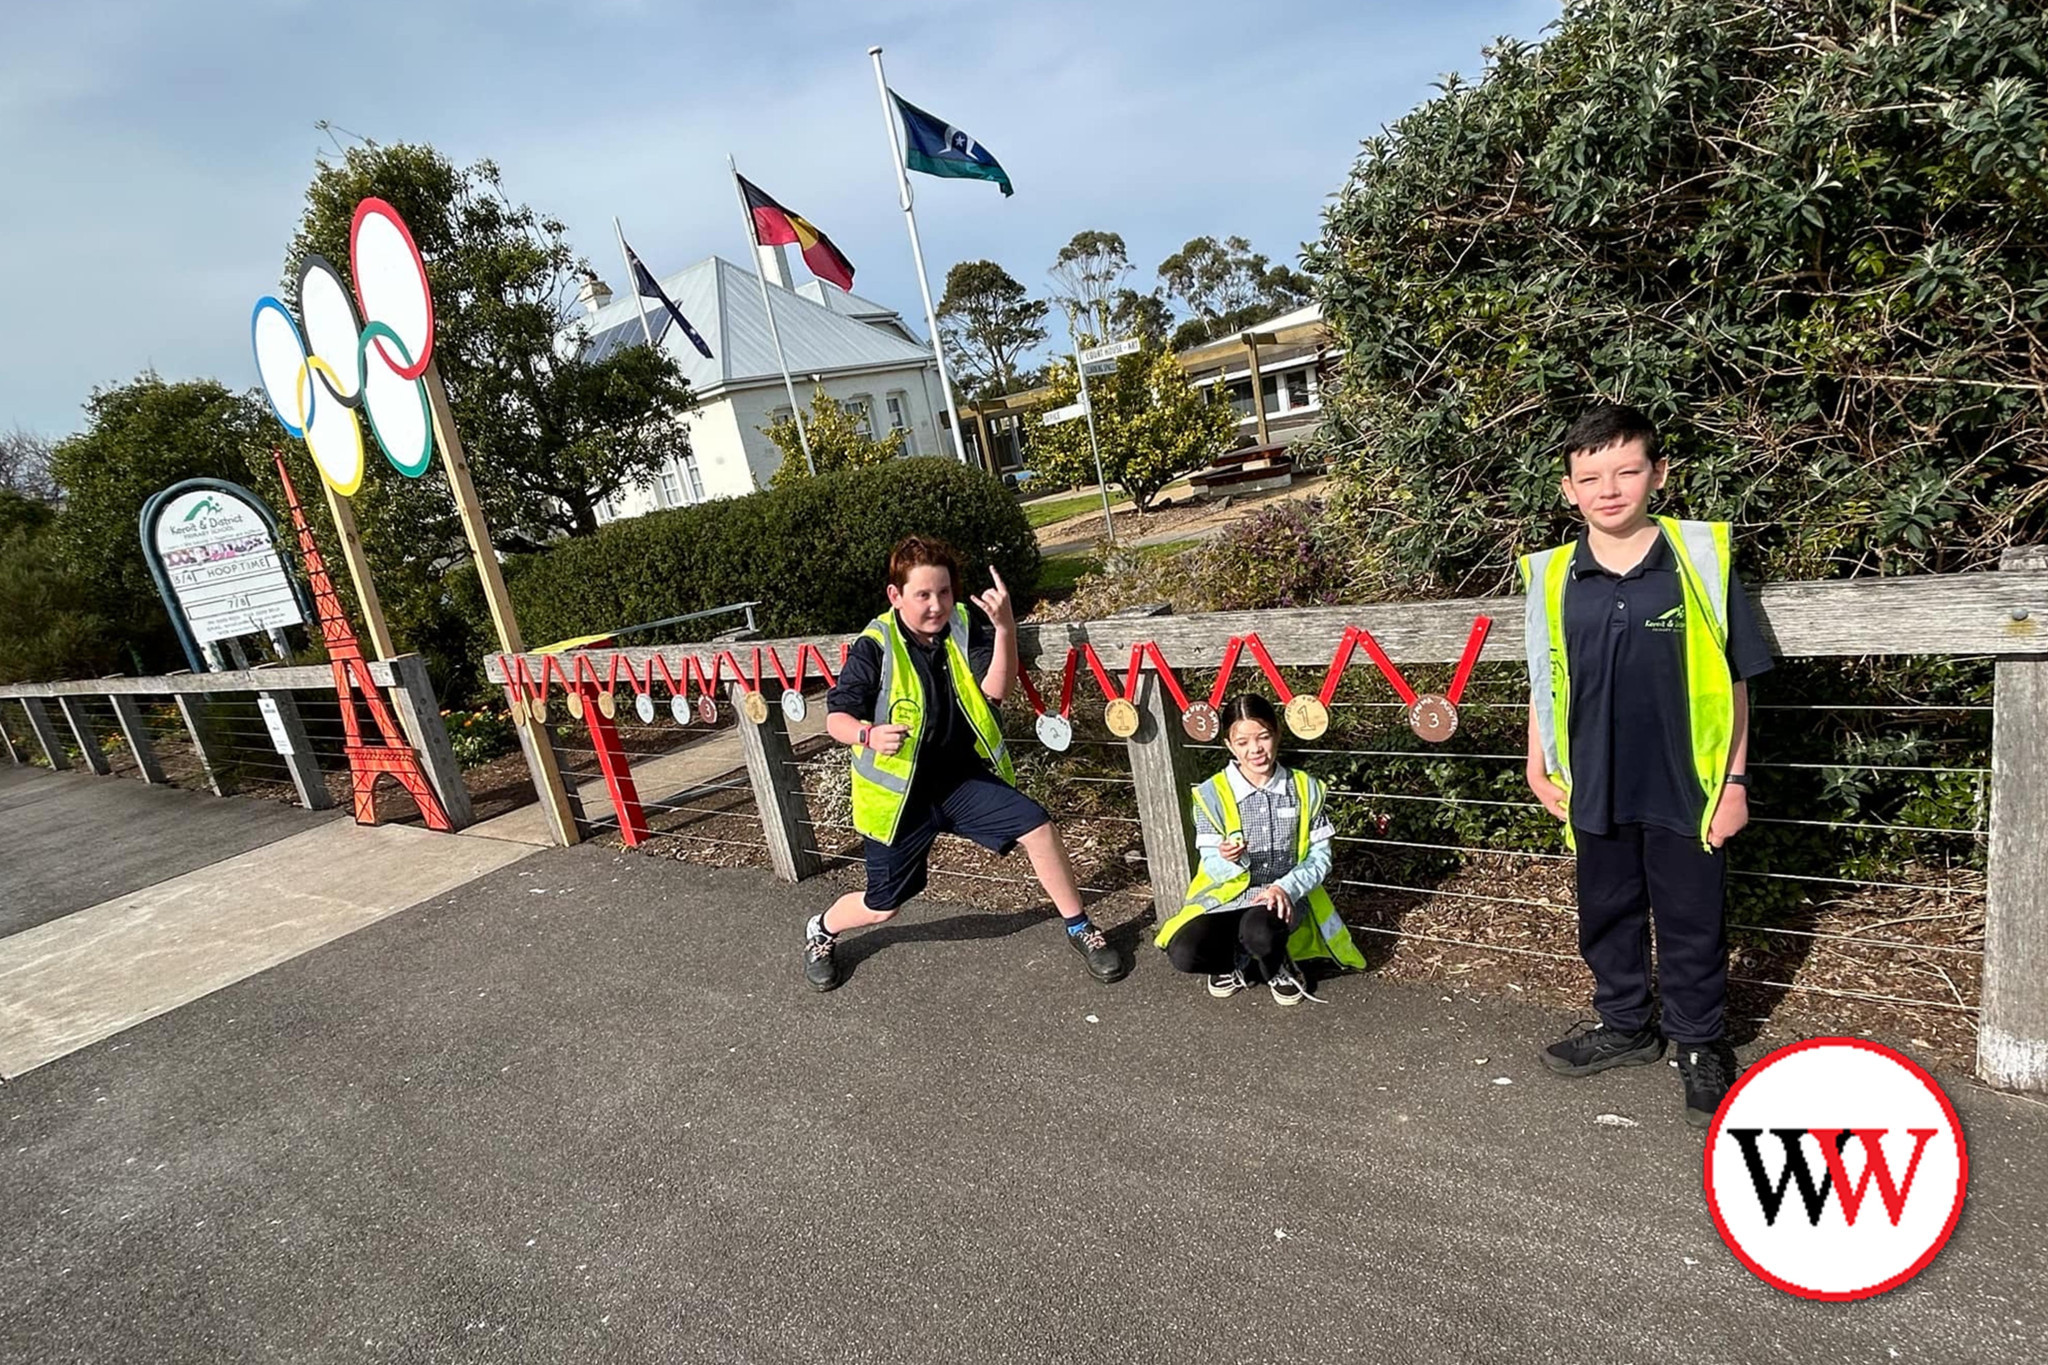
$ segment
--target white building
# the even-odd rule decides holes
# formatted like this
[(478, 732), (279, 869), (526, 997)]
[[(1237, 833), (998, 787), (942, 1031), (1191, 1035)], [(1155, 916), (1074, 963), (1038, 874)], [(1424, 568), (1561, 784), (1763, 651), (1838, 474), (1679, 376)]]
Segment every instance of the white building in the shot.
[[(745, 494), (765, 487), (784, 457), (763, 432), (791, 409), (755, 274), (746, 268), (713, 256), (659, 282), (711, 349), (714, 358), (705, 360), (656, 300), (646, 300), (646, 323), (657, 345), (676, 362), (700, 406), (687, 420), (688, 448), (646, 485), (622, 491), (598, 510), (602, 522), (663, 508)], [(791, 289), (784, 248), (762, 249), (774, 319), (800, 404), (808, 411), (815, 388), (863, 416), (875, 436), (904, 429), (906, 455), (951, 453), (942, 422), (943, 402), (932, 352), (892, 309), (815, 280)], [(632, 294), (615, 296), (598, 280), (584, 288), (588, 354), (598, 358), (620, 347), (644, 343), (640, 312)]]

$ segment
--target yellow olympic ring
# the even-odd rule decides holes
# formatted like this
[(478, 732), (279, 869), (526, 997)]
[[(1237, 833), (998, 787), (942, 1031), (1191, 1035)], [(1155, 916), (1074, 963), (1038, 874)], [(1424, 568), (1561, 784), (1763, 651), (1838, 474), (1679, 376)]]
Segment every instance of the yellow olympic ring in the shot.
[(339, 391), (339, 380), (332, 367), (318, 356), (308, 355), (294, 378), (294, 396), (299, 427), (306, 435), (306, 442), (325, 481), (342, 497), (352, 497), (360, 489), (365, 471), (365, 461), (360, 429), (352, 411), (342, 406), (341, 411), (351, 429), (355, 454), (353, 478), (344, 483), (338, 479), (313, 444), (309, 422), (311, 402), (317, 401), (311, 391), (311, 375), (323, 374), (334, 391)]

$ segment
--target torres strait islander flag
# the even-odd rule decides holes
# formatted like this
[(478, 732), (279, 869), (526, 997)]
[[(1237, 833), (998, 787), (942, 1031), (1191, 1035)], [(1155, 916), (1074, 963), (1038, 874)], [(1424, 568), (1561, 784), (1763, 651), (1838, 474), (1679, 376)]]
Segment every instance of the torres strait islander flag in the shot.
[(829, 238), (803, 217), (787, 209), (745, 177), (736, 176), (751, 218), (756, 242), (762, 246), (796, 244), (812, 274), (850, 293), (854, 278), (854, 267)]
[(1014, 193), (1010, 178), (994, 157), (966, 132), (913, 105), (891, 90), (890, 95), (901, 117), (905, 136), (904, 151), (906, 168), (939, 177), (983, 179), (997, 183), (1006, 198)]

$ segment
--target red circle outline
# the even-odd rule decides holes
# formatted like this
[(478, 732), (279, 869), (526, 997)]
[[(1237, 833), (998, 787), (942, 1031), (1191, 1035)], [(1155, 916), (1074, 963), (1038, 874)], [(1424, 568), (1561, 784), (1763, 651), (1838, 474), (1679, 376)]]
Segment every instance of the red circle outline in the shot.
[[(1776, 1289), (1811, 1301), (1850, 1302), (1874, 1297), (1905, 1283), (1926, 1268), (1943, 1249), (1956, 1228), (1966, 1198), (1969, 1173), (1967, 1141), (1960, 1119), (1947, 1095), (1929, 1073), (1910, 1058), (1889, 1047), (1865, 1039), (1834, 1036), (1805, 1039), (1774, 1050), (1745, 1071), (1723, 1099), (1712, 1120), (1703, 1152), (1703, 1186), (1712, 1221), (1725, 1245), (1745, 1268)], [(1938, 1100), (1956, 1136), (1959, 1166), (1956, 1197), (1942, 1232), (1911, 1266), (1876, 1285), (1855, 1291), (1820, 1291), (1793, 1284), (1765, 1269), (1740, 1246), (1721, 1213), (1713, 1179), (1715, 1145), (1730, 1106), (1750, 1081), (1777, 1061), (1805, 1050), (1841, 1046), (1875, 1053), (1897, 1063), (1919, 1080)]]
[(392, 370), (405, 380), (419, 380), (432, 362), (436, 325), (435, 305), (423, 258), (406, 222), (386, 200), (373, 196), (359, 202), (353, 215), (349, 232), (351, 284), (364, 325), (381, 319), (374, 318), (362, 292), (362, 275), (358, 260), (358, 238), (364, 219), (374, 213), (386, 218), (396, 229), (411, 255), (419, 274), (420, 290), (426, 302), (426, 334), (419, 358), (409, 367), (400, 367), (385, 349), (381, 340), (377, 342), (380, 355)]

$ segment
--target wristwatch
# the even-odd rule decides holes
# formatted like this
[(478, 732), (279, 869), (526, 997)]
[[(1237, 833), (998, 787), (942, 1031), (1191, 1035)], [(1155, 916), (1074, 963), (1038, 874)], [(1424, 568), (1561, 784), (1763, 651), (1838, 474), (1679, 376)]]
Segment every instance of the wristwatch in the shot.
[(1747, 788), (1750, 784), (1749, 776), (1745, 773), (1729, 774), (1724, 778), (1724, 784)]

